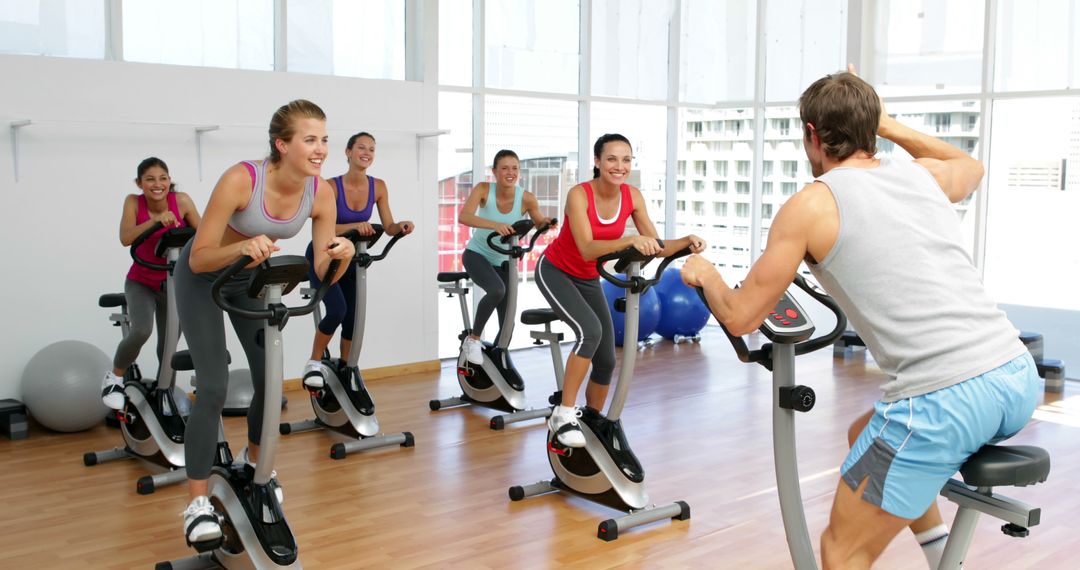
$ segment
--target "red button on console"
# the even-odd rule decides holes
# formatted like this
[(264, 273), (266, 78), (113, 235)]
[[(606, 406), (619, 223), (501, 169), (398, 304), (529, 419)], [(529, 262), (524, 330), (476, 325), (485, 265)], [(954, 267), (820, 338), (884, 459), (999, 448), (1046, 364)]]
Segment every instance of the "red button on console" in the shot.
[(790, 325), (791, 323), (791, 322), (787, 320), (784, 320), (780, 323), (783, 325)]
[(797, 312), (793, 309), (788, 308), (785, 312), (788, 318), (795, 319), (799, 316)]

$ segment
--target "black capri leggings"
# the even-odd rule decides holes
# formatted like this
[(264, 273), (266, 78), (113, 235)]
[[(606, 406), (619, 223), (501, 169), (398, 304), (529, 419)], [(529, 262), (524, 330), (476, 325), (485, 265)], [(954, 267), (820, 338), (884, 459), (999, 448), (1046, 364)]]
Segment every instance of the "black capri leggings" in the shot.
[[(195, 367), (198, 389), (197, 397), (185, 431), (185, 459), (188, 478), (196, 480), (208, 479), (215, 455), (219, 425), (225, 402), (229, 377), (223, 311), (215, 303), (211, 295), (212, 283), (223, 270), (195, 274), (189, 268), (189, 258), (192, 241), (188, 243), (181, 252), (174, 271), (179, 319)], [(261, 332), (263, 321), (229, 316), (248, 360), (254, 392), (247, 418), (249, 440), (257, 445), (260, 441), (265, 383), (264, 347)], [(222, 288), (223, 296), (236, 306), (256, 310), (265, 308), (265, 301), (248, 297), (246, 289), (251, 270), (243, 270)]]
[(124, 292), (127, 303), (130, 327), (128, 335), (123, 338), (116, 349), (113, 361), (114, 368), (126, 371), (136, 360), (142, 347), (153, 332), (155, 321), (157, 326), (157, 356), (160, 363), (164, 348), (167, 306), (165, 292), (159, 289), (155, 290), (144, 284), (127, 279), (124, 286)]
[(590, 280), (581, 279), (565, 273), (549, 261), (546, 256), (541, 259), (535, 272), (535, 279), (540, 290), (560, 319), (569, 324), (577, 337), (577, 341), (571, 352), (592, 361), (591, 381), (601, 385), (610, 385), (615, 363), (614, 329), (608, 305), (598, 278)]
[(496, 267), (492, 265), (483, 255), (471, 250), (465, 250), (462, 257), (463, 266), (472, 281), (485, 291), (485, 295), (478, 303), (472, 327), (472, 334), (480, 336), (493, 311), (497, 310), (499, 318), (499, 336), (501, 333), (507, 307), (506, 291), (508, 287), (509, 274), (508, 261)]

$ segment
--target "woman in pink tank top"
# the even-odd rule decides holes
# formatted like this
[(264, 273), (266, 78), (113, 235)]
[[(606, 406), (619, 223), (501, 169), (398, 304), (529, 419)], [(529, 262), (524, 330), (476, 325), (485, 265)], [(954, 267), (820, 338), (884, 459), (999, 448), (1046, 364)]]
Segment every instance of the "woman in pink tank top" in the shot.
[[(566, 447), (584, 447), (585, 439), (576, 419), (584, 415), (599, 416), (607, 396), (615, 363), (614, 330), (606, 299), (601, 289), (595, 261), (603, 255), (633, 247), (644, 254), (667, 256), (689, 247), (696, 253), (703, 251), (706, 243), (700, 238), (692, 235), (666, 241), (663, 249), (657, 241), (658, 234), (650, 218), (640, 190), (625, 183), (632, 170), (632, 150), (628, 139), (618, 134), (604, 134), (594, 144), (594, 179), (575, 186), (567, 193), (566, 220), (559, 235), (547, 249), (535, 272), (537, 286), (560, 318), (574, 330), (577, 340), (566, 362), (562, 399), (549, 416), (549, 427), (559, 442)], [(590, 367), (592, 371), (586, 393), (586, 407), (582, 410), (576, 409), (576, 397)], [(639, 235), (624, 235), (629, 218), (633, 221)]]
[[(154, 251), (161, 237), (168, 229), (186, 226), (197, 228), (201, 218), (192, 200), (187, 194), (175, 191), (166, 163), (155, 156), (144, 160), (138, 165), (135, 183), (141, 190), (142, 194), (129, 194), (125, 198), (120, 226), (120, 241), (126, 247), (131, 245), (135, 239), (156, 223), (161, 222), (165, 227), (143, 243), (138, 249), (143, 258), (159, 263), (165, 263), (164, 259), (154, 257)], [(164, 336), (161, 332), (166, 313), (164, 289), (165, 272), (152, 270), (133, 263), (128, 273), (124, 288), (130, 323), (130, 332), (118, 345), (113, 361), (113, 368), (106, 372), (102, 384), (102, 399), (108, 407), (119, 410), (124, 404), (122, 382), (127, 369), (134, 363), (141, 349), (153, 331), (155, 319), (159, 330), (157, 352), (159, 359), (162, 355)]]

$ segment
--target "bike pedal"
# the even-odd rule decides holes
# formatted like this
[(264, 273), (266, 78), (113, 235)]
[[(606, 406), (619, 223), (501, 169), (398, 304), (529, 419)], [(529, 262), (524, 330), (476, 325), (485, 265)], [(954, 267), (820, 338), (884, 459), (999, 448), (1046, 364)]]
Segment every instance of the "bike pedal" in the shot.
[(567, 447), (550, 440), (547, 445), (549, 451), (563, 457), (570, 457), (573, 452), (572, 448)]

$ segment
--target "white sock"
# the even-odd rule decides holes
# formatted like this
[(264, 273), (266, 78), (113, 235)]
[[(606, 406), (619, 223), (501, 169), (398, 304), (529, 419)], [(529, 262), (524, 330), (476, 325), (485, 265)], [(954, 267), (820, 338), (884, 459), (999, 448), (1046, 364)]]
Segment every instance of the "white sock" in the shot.
[(915, 539), (919, 544), (928, 562), (930, 570), (936, 570), (940, 563), (947, 541), (949, 534), (949, 529), (944, 523), (932, 528), (915, 534)]

